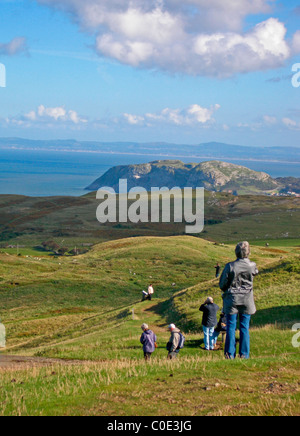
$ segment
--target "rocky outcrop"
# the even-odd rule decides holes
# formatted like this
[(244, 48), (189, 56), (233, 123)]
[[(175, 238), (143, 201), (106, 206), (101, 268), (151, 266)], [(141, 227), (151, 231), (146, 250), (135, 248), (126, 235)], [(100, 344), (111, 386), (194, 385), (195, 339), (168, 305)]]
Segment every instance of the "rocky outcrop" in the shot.
[(103, 187), (111, 187), (118, 193), (120, 179), (126, 179), (128, 184), (128, 189), (135, 187), (141, 187), (146, 188), (149, 192), (154, 186), (159, 188), (166, 187), (170, 188), (177, 187), (183, 188), (186, 187), (203, 187), (208, 190), (222, 192), (234, 192), (238, 194), (255, 194), (264, 193), (280, 189), (281, 187), (280, 183), (267, 174), (262, 172), (256, 172), (245, 167), (225, 162), (217, 161), (213, 161), (198, 163), (185, 164), (180, 161), (172, 161), (155, 161), (147, 164), (123, 166), (114, 167), (85, 189), (93, 191)]

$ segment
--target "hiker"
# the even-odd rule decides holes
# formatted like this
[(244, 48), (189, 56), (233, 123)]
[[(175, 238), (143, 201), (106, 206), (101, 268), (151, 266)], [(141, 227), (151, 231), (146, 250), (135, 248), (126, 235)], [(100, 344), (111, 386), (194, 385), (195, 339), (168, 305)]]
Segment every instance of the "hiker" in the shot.
[(168, 360), (172, 360), (177, 358), (180, 351), (181, 333), (179, 329), (174, 325), (176, 324), (170, 324), (167, 329), (171, 332), (171, 336), (167, 345), (168, 355)]
[(219, 278), (220, 274), (221, 267), (220, 266), (218, 262), (216, 266), (215, 265), (216, 273), (216, 278)]
[(151, 358), (152, 353), (154, 352), (157, 347), (157, 338), (155, 334), (150, 330), (148, 325), (145, 323), (140, 327), (143, 331), (143, 333), (140, 339), (141, 344), (143, 345), (143, 349), (145, 361), (149, 361)]
[(148, 298), (151, 302), (152, 298), (152, 297), (154, 293), (154, 289), (152, 284), (150, 284), (150, 286), (148, 288)]
[(214, 336), (214, 329), (218, 322), (217, 317), (217, 313), (220, 309), (218, 305), (215, 304), (212, 297), (208, 297), (204, 304), (198, 309), (203, 312), (202, 324), (204, 336), (204, 342), (205, 350), (209, 351), (210, 350), (214, 350), (215, 345)]
[(226, 265), (220, 279), (220, 288), (223, 292), (224, 312), (226, 314), (227, 326), (227, 335), (225, 345), (225, 357), (233, 360), (236, 356), (236, 339), (235, 334), (237, 323), (237, 319), (239, 316), (240, 343), (239, 352), (239, 356), (246, 359), (250, 357), (250, 336), (249, 332), (251, 317), (256, 313), (256, 309), (254, 300), (253, 283), (254, 278), (258, 273), (257, 265), (249, 260), (250, 252), (250, 244), (245, 240), (237, 245), (235, 251), (237, 260)]
[(149, 295), (144, 289), (142, 292), (142, 302), (148, 299)]
[(214, 336), (213, 336), (215, 348), (217, 343), (218, 338), (221, 333), (224, 335), (226, 334), (227, 330), (227, 324), (226, 316), (224, 312), (222, 312), (217, 326), (215, 329)]

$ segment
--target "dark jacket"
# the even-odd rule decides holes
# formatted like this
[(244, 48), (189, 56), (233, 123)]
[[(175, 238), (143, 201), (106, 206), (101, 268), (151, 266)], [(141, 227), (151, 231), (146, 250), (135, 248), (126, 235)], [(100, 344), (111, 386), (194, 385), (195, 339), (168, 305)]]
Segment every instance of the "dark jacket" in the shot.
[(150, 330), (145, 330), (142, 335), (140, 341), (142, 345), (143, 343), (143, 351), (146, 353), (153, 353), (155, 350), (155, 343), (157, 340), (157, 338), (155, 334)]
[(201, 306), (199, 310), (203, 312), (203, 314), (202, 325), (206, 327), (211, 328), (216, 326), (218, 322), (217, 319), (217, 313), (220, 309), (219, 306), (213, 303), (206, 303)]
[(231, 315), (239, 313), (253, 315), (256, 311), (253, 292), (253, 282), (254, 276), (258, 274), (258, 270), (256, 264), (248, 259), (238, 259), (234, 262), (228, 263), (225, 267), (220, 279), (220, 287), (223, 292), (224, 312), (227, 315)]
[(227, 330), (227, 321), (226, 316), (223, 312), (220, 317), (219, 321), (216, 328), (215, 327), (215, 331), (220, 333), (222, 332), (226, 332)]

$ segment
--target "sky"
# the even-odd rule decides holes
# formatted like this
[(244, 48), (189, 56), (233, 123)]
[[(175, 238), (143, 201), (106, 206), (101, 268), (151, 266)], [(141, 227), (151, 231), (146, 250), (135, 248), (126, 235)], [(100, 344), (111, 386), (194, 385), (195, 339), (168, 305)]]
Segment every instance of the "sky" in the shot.
[(166, 142), (192, 144), (215, 141), (250, 146), (299, 146), (300, 122), (300, 78), (300, 8), (300, 0), (108, 0), (0, 0), (0, 136), (36, 139), (70, 139), (100, 141)]

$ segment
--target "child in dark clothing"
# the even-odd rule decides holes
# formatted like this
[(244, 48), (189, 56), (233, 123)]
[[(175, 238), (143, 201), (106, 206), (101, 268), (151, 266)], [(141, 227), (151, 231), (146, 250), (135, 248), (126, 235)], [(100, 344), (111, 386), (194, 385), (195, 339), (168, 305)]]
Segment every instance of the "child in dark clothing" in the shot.
[(227, 331), (227, 327), (226, 322), (227, 324), (226, 317), (226, 316), (223, 312), (220, 317), (220, 319), (218, 323), (216, 329), (215, 327), (214, 337), (214, 341), (215, 347), (217, 342), (217, 341), (220, 334), (222, 333), (226, 333)]

